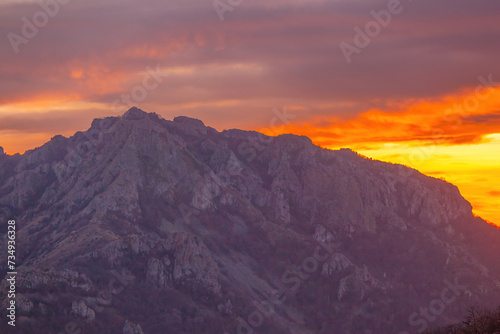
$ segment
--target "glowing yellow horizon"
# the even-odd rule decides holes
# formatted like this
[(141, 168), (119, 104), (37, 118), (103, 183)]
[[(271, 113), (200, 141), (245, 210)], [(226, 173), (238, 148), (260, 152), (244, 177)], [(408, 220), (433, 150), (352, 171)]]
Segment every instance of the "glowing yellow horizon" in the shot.
[[(445, 96), (438, 100), (428, 101), (424, 100), (401, 103), (388, 103), (392, 110), (382, 110), (372, 109), (358, 114), (356, 118), (344, 120), (338, 117), (323, 116), (316, 118), (312, 117), (306, 122), (294, 122), (274, 128), (262, 128), (257, 130), (270, 135), (289, 133), (308, 136), (316, 144), (322, 147), (333, 149), (348, 147), (367, 157), (388, 162), (404, 164), (418, 170), (427, 175), (445, 179), (459, 188), (462, 195), (473, 205), (474, 213), (486, 220), (500, 225), (500, 129), (497, 124), (500, 117), (500, 88), (483, 88), (479, 90), (468, 90), (455, 95)], [(48, 98), (0, 106), (0, 117), (8, 117), (14, 115), (34, 119), (41, 119), (47, 109), (66, 115), (79, 116), (78, 124), (90, 124), (93, 114), (103, 116), (110, 113), (109, 105), (101, 103), (93, 103), (67, 97), (62, 100), (58, 98)], [(8, 154), (25, 151), (41, 145), (57, 134), (68, 136), (81, 129), (68, 129), (60, 133), (54, 133), (50, 123), (45, 130), (30, 130), (25, 128), (7, 127), (0, 131), (0, 144)], [(241, 101), (233, 100), (222, 100), (210, 103), (214, 107), (232, 106), (236, 109), (241, 105)], [(288, 110), (296, 114), (308, 112), (303, 106), (293, 105)], [(203, 103), (193, 103), (183, 107), (203, 107)], [(182, 109), (182, 105), (176, 104), (171, 108)]]

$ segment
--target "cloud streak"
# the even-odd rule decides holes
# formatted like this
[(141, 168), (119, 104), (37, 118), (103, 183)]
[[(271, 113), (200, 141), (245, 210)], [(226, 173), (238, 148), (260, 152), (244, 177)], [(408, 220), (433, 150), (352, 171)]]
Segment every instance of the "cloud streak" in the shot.
[[(1, 69), (2, 81), (0, 100), (5, 103), (51, 95), (68, 95), (78, 90), (81, 99), (100, 101), (109, 94), (122, 92), (145, 66), (158, 61), (166, 68), (193, 67), (196, 71), (173, 80), (174, 93), (189, 86), (216, 99), (228, 99), (237, 94), (250, 98), (265, 97), (276, 99), (293, 96), (313, 106), (325, 101), (359, 102), (382, 103), (387, 100), (436, 97), (468, 87), (478, 73), (490, 73), (496, 66), (500, 52), (493, 23), (498, 21), (499, 4), (492, 2), (443, 1), (438, 4), (427, 1), (412, 2), (400, 16), (393, 19), (390, 25), (351, 66), (347, 66), (338, 45), (340, 41), (352, 39), (354, 26), (361, 25), (370, 19), (369, 12), (387, 7), (386, 1), (373, 1), (366, 3), (341, 1), (307, 4), (301, 1), (289, 4), (282, 2), (245, 3), (235, 9), (228, 21), (219, 22), (210, 2), (197, 4), (178, 1), (157, 1), (103, 0), (105, 1), (71, 2), (16, 56), (4, 38), (0, 55), (9, 65)], [(23, 16), (28, 17), (39, 9), (38, 3), (6, 6), (1, 15), (0, 35), (20, 30)], [(235, 64), (256, 65), (261, 69), (258, 73), (234, 72), (226, 70)], [(335, 115), (338, 111), (331, 109), (328, 113)], [(206, 72), (207, 67), (220, 69)], [(218, 85), (210, 84), (217, 79)], [(427, 25), (420, 24), (424, 18)]]

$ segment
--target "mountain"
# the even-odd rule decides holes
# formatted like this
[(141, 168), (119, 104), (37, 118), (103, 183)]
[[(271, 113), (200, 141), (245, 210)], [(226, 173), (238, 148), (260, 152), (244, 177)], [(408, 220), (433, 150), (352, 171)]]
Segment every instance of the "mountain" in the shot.
[(500, 230), (472, 214), (471, 207), (455, 186), (403, 166), (367, 159), (348, 149), (333, 151), (314, 146), (308, 137), (289, 135), (269, 137), (253, 131), (229, 130), (219, 132), (196, 119), (177, 117), (172, 122), (133, 107), (122, 116), (94, 120), (90, 129), (68, 138), (57, 136), (43, 146), (20, 155), (0, 154), (0, 205), (1, 241), (0, 254), (7, 257), (8, 222), (15, 219), (16, 237), (16, 329), (7, 324), (10, 282), (5, 260), (1, 262), (1, 333), (218, 333), (338, 333), (342, 334), (419, 333), (430, 327), (459, 321), (469, 306), (496, 307), (500, 296)]

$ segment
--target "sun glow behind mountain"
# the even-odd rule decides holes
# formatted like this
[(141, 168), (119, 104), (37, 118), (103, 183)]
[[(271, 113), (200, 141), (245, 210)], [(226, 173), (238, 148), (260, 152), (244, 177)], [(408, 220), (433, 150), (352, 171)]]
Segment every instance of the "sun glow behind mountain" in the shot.
[[(398, 106), (401, 110), (370, 110), (353, 119), (345, 120), (333, 120), (321, 119), (307, 123), (291, 124), (280, 127), (260, 129), (271, 136), (288, 132), (309, 136), (317, 145), (332, 149), (348, 147), (367, 157), (388, 162), (402, 164), (416, 169), (427, 175), (443, 179), (458, 186), (463, 196), (470, 201), (476, 214), (500, 227), (500, 129), (498, 121), (500, 116), (500, 88), (489, 89), (483, 99), (479, 99), (474, 92), (445, 97), (439, 101), (429, 102), (421, 101), (412, 105)], [(476, 99), (475, 108), (468, 108), (463, 102)]]

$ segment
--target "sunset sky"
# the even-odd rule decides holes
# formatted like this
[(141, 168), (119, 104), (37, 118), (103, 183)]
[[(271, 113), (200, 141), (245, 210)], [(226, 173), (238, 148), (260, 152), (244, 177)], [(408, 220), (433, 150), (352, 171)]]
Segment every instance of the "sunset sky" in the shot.
[(231, 128), (256, 129), (269, 134), (290, 133), (307, 135), (317, 144), (327, 148), (349, 147), (368, 157), (408, 165), (434, 177), (441, 177), (458, 186), (463, 196), (473, 205), (475, 214), (500, 225), (500, 1), (464, 0), (389, 0), (205, 0), (43, 0), (3, 0), (0, 5), (0, 145), (10, 154), (36, 148), (57, 134), (68, 136), (79, 130), (86, 130), (94, 118), (122, 114), (132, 105), (170, 119), (181, 114), (194, 117), (219, 130)]

